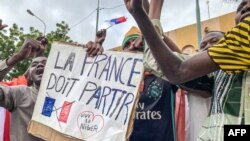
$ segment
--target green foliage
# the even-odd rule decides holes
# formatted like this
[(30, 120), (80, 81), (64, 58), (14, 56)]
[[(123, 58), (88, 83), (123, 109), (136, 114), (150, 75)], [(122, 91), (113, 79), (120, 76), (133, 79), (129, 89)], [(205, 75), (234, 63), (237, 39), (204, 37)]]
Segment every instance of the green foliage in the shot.
[[(0, 31), (0, 60), (6, 59), (7, 58), (11, 56), (20, 50), (25, 39), (28, 38), (35, 39), (39, 36), (42, 36), (42, 32), (38, 30), (31, 26), (28, 33), (24, 33), (24, 31), (22, 27), (18, 27), (18, 25), (14, 24), (10, 27), (8, 31), (4, 30)], [(69, 29), (68, 24), (66, 24), (63, 20), (61, 23), (57, 23), (56, 25), (56, 29), (46, 34), (46, 38), (48, 39), (49, 43), (49, 44), (45, 51), (45, 55), (47, 56), (50, 50), (52, 42), (55, 41), (61, 41), (72, 42), (72, 41), (68, 35), (67, 36)], [(16, 77), (24, 73), (27, 69), (31, 61), (32, 60), (24, 60), (16, 65), (5, 78), (6, 80), (10, 80), (14, 77)]]
[(61, 23), (57, 23), (56, 26), (57, 27), (55, 31), (52, 31), (46, 35), (47, 40), (48, 38), (49, 44), (46, 51), (45, 50), (45, 55), (49, 55), (48, 54), (51, 48), (51, 43), (54, 41), (60, 41), (73, 42), (68, 35), (67, 35), (70, 29), (69, 28), (68, 24), (66, 24), (63, 20)]

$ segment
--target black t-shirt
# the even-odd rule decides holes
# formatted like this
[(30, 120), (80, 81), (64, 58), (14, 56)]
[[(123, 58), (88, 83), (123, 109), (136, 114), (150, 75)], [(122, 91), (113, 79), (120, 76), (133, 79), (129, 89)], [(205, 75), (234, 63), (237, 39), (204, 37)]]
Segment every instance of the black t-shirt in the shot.
[(136, 117), (132, 134), (129, 141), (174, 141), (174, 120), (171, 118), (174, 117), (174, 97), (171, 98), (171, 90), (174, 94), (176, 91), (176, 87), (172, 85), (168, 82), (164, 80), (153, 75), (149, 75), (144, 78), (144, 89), (140, 97), (139, 102), (137, 106)]

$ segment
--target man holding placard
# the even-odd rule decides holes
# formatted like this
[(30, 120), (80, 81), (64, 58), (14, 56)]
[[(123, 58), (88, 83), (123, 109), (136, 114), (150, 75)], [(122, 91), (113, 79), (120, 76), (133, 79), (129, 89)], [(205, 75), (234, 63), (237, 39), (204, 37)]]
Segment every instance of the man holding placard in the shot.
[[(170, 94), (175, 92), (176, 86), (172, 85), (167, 81), (160, 78), (162, 76), (155, 76), (153, 71), (151, 71), (152, 64), (155, 64), (154, 59), (146, 59), (148, 60), (143, 60), (145, 69), (144, 78), (140, 86), (140, 96), (135, 116), (135, 120), (133, 130), (130, 137), (129, 141), (142, 141), (146, 140), (163, 141), (167, 140), (171, 141), (175, 141), (175, 134), (174, 111), (174, 95)], [(140, 53), (145, 52), (145, 44), (142, 37), (141, 33), (137, 27), (133, 26), (126, 34), (123, 40), (122, 45), (122, 50), (128, 52), (136, 52)], [(148, 14), (150, 18), (154, 22), (156, 30), (162, 33), (162, 31), (159, 19), (160, 19), (161, 11), (163, 0), (152, 0), (150, 4)], [(97, 33), (96, 41), (94, 43), (90, 41), (87, 45), (89, 51), (90, 50), (93, 55), (101, 53), (96, 49), (100, 48), (106, 36), (106, 30), (102, 30)], [(173, 47), (172, 50), (175, 51), (180, 52), (176, 45), (176, 48)], [(148, 1), (144, 0), (143, 3)], [(150, 60), (150, 62), (147, 61)]]

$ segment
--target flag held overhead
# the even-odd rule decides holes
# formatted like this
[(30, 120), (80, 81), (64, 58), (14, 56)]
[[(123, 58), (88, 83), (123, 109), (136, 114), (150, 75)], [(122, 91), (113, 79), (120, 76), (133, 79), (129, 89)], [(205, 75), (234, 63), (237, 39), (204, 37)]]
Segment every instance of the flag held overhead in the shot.
[(107, 22), (111, 23), (109, 24), (112, 25), (119, 24), (125, 22), (126, 22), (127, 18), (123, 16), (122, 17), (116, 18), (109, 20), (105, 21)]

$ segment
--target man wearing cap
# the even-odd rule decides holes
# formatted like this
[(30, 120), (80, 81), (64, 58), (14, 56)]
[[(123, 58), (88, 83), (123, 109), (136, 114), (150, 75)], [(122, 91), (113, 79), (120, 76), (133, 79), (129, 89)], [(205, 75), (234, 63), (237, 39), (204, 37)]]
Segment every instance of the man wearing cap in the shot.
[[(135, 117), (134, 128), (129, 141), (146, 140), (163, 141), (167, 140), (174, 141), (175, 136), (174, 111), (174, 100), (175, 100), (174, 96), (175, 90), (171, 89), (176, 89), (174, 85), (172, 85), (168, 82), (156, 76), (149, 71), (145, 69), (144, 75), (144, 79), (141, 83), (140, 88), (140, 96), (137, 108)], [(134, 51), (143, 52), (144, 47), (144, 43), (139, 41), (142, 39), (140, 33), (137, 27), (132, 27), (127, 33), (124, 39), (122, 47), (124, 51)]]

